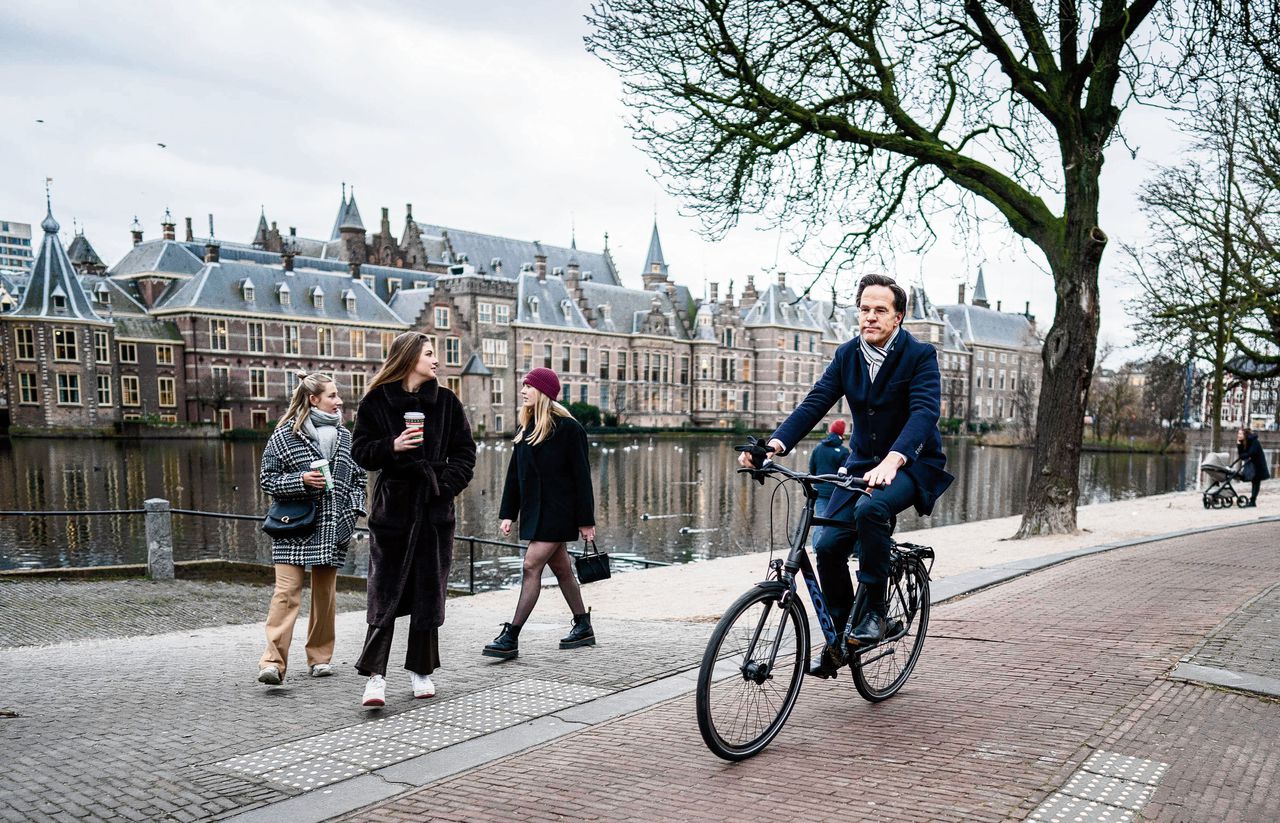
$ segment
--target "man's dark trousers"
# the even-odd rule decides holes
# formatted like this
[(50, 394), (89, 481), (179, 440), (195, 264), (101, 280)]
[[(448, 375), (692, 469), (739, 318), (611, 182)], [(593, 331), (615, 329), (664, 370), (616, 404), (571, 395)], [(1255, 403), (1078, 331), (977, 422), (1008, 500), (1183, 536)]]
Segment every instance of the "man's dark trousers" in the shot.
[(847, 524), (843, 526), (824, 526), (815, 546), (818, 573), (823, 593), (838, 630), (842, 629), (853, 607), (854, 593), (848, 567), (848, 559), (857, 547), (859, 556), (858, 580), (865, 586), (882, 585), (887, 582), (890, 571), (889, 553), (894, 516), (913, 505), (916, 495), (916, 484), (905, 472), (898, 472), (890, 486), (871, 490), (871, 495), (834, 496), (824, 516)]

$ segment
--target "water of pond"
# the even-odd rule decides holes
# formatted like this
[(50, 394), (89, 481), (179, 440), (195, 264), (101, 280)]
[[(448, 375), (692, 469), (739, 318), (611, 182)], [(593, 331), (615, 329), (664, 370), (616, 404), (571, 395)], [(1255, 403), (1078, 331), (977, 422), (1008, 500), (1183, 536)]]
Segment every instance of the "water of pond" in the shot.
[[(590, 442), (601, 550), (675, 563), (760, 551), (784, 540), (784, 520), (799, 509), (799, 493), (771, 495), (772, 484), (761, 487), (734, 473), (733, 438), (718, 435), (593, 437)], [(268, 502), (256, 484), (262, 442), (241, 442), (0, 439), (0, 510), (89, 510), (141, 508), (145, 498), (166, 497), (175, 507), (217, 512), (262, 513)], [(0, 569), (107, 565), (146, 562), (142, 516), (0, 517)], [(1031, 454), (1025, 450), (977, 446), (967, 441), (948, 442), (949, 467), (958, 480), (928, 519), (904, 514), (898, 527), (904, 530), (1005, 516), (1021, 511)], [(1201, 450), (1183, 455), (1085, 453), (1081, 467), (1082, 505), (1194, 487)], [(175, 560), (224, 558), (269, 564), (270, 544), (253, 523), (178, 515), (174, 517)], [(497, 506), (511, 448), (507, 442), (489, 440), (480, 445), (475, 479), (458, 502), (458, 533), (497, 540)], [(481, 589), (519, 582), (515, 549), (478, 545), (476, 574)], [(455, 583), (467, 585), (470, 546), (462, 542), (455, 548)], [(367, 573), (367, 543), (359, 540), (350, 552), (346, 573)], [(796, 467), (806, 466), (810, 440), (788, 462)]]

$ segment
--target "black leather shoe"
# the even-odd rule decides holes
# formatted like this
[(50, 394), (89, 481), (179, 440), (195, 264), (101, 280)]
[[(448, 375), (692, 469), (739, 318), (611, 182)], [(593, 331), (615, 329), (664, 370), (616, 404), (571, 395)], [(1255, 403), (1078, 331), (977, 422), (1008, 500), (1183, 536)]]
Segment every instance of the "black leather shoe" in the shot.
[(595, 638), (591, 622), (590, 611), (580, 615), (574, 615), (572, 628), (569, 634), (560, 640), (559, 647), (565, 649), (581, 647), (595, 644)]
[(518, 656), (518, 637), (521, 627), (508, 623), (503, 623), (503, 630), (494, 641), (486, 645), (482, 651), (481, 655), (503, 659), (512, 659)]
[(806, 671), (808, 675), (824, 679), (837, 678), (840, 668), (845, 664), (838, 649), (830, 645), (825, 645), (817, 662)]
[(851, 645), (861, 647), (872, 646), (882, 641), (886, 635), (887, 623), (885, 615), (875, 608), (869, 608), (851, 634), (847, 642)]

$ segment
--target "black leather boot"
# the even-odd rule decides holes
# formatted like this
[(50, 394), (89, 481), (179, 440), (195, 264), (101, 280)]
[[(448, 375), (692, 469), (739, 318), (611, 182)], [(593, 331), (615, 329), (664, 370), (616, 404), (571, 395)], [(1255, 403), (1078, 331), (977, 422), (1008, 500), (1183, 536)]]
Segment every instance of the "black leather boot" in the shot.
[(590, 616), (590, 610), (586, 613), (573, 616), (573, 623), (570, 633), (560, 640), (559, 648), (566, 649), (581, 647), (596, 644)]
[(482, 655), (503, 659), (512, 659), (518, 656), (518, 637), (522, 626), (504, 623), (502, 632), (490, 644), (486, 645), (482, 651)]
[(887, 627), (886, 608), (886, 583), (866, 587), (866, 604), (862, 618), (854, 628), (847, 640), (848, 646), (865, 647), (875, 645), (884, 639)]

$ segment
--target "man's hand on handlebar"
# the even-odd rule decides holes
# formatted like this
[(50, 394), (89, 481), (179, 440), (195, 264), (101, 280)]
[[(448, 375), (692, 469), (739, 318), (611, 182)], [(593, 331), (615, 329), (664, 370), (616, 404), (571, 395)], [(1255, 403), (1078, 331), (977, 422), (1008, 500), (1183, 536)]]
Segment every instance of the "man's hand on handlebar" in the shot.
[(769, 441), (767, 446), (760, 440), (750, 437), (747, 445), (736, 447), (740, 454), (738, 462), (741, 467), (748, 469), (758, 469), (762, 467), (764, 462), (772, 456), (780, 456), (786, 452), (785, 445), (776, 438)]

